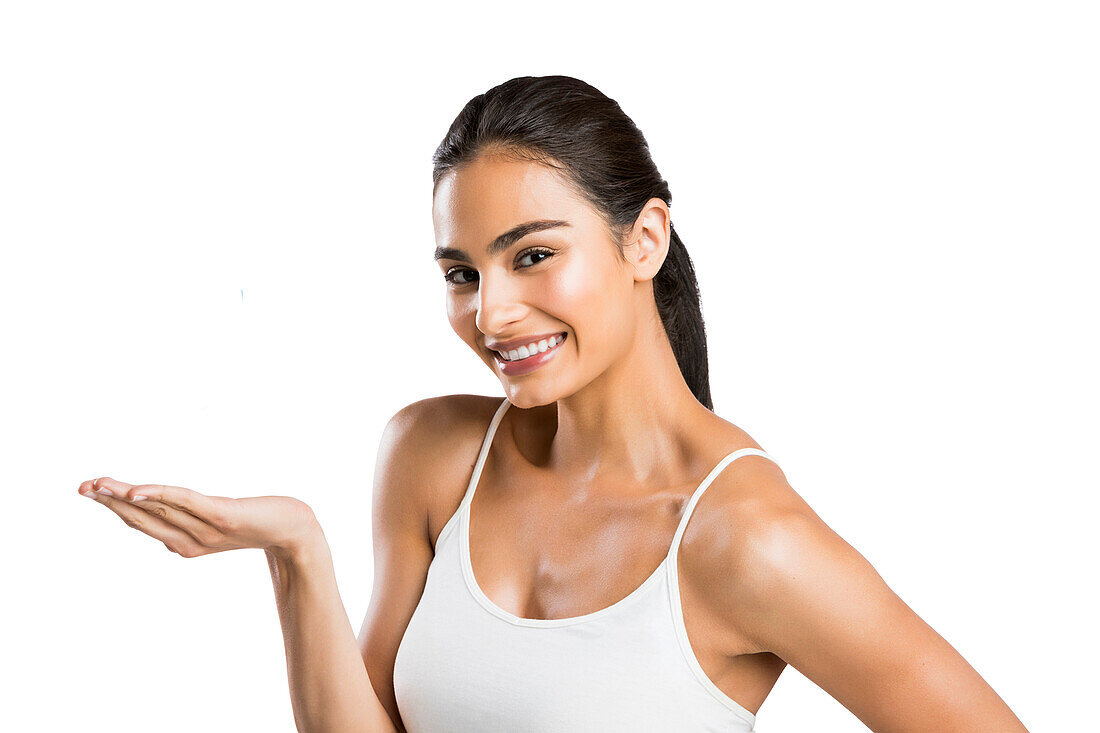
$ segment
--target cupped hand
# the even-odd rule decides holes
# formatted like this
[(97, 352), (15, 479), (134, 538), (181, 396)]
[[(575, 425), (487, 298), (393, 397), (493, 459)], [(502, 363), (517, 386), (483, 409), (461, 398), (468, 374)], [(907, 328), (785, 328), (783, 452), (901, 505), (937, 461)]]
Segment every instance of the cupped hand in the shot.
[(262, 548), (278, 556), (289, 556), (298, 551), (314, 536), (319, 527), (311, 508), (301, 500), (285, 496), (270, 496), (235, 498), (205, 495), (182, 487), (151, 484), (135, 485), (104, 477), (80, 483), (79, 493), (94, 499), (116, 513), (127, 525), (161, 541), (166, 548), (184, 557), (195, 557), (233, 549)]

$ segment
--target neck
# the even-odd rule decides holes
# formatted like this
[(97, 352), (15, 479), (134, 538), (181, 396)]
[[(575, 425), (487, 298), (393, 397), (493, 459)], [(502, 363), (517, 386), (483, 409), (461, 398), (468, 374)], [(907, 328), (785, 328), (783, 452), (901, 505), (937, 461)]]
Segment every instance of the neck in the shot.
[(575, 482), (626, 487), (662, 481), (681, 472), (691, 460), (693, 449), (699, 442), (689, 440), (713, 414), (696, 399), (684, 379), (659, 318), (655, 313), (656, 323), (639, 334), (626, 354), (580, 391), (556, 402), (556, 428), (552, 428), (547, 467)]

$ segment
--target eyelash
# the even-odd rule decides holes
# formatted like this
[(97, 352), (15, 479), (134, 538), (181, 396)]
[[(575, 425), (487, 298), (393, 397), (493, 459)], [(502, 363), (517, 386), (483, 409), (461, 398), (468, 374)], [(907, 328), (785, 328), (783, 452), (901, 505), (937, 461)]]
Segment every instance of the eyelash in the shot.
[[(524, 251), (517, 256), (517, 260), (521, 259), (532, 254), (544, 254), (548, 256), (526, 267), (532, 267), (554, 256), (556, 253), (550, 250), (543, 248), (531, 248)], [(451, 286), (458, 287), (473, 284), (472, 282), (455, 282), (452, 276), (454, 273), (469, 270), (469, 268), (456, 267), (450, 269), (444, 274), (444, 278)]]

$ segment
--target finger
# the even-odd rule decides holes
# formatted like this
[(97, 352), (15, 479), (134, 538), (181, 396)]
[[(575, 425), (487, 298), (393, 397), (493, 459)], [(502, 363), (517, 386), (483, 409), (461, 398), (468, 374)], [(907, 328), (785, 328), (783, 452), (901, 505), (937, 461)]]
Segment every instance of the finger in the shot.
[(122, 520), (128, 526), (161, 541), (170, 549), (185, 557), (193, 557), (219, 551), (219, 550), (202, 546), (188, 533), (164, 520), (125, 500), (99, 493), (95, 491), (89, 491), (85, 495), (106, 506), (118, 515)]
[(128, 491), (120, 497), (140, 503), (144, 500), (155, 501), (179, 511), (188, 513), (209, 525), (220, 528), (225, 524), (226, 510), (224, 498), (211, 497), (183, 487), (149, 484), (129, 486)]
[(109, 477), (101, 477), (91, 481), (91, 489), (102, 495), (111, 496), (119, 496), (124, 494), (132, 485), (114, 479)]
[(228, 520), (229, 513), (226, 509), (233, 500), (223, 497), (211, 497), (183, 487), (151, 484), (134, 485), (106, 478), (97, 479), (96, 484), (109, 489), (113, 487), (117, 498), (131, 502), (145, 511), (187, 532), (197, 544), (212, 550), (236, 549), (226, 536), (233, 528)]

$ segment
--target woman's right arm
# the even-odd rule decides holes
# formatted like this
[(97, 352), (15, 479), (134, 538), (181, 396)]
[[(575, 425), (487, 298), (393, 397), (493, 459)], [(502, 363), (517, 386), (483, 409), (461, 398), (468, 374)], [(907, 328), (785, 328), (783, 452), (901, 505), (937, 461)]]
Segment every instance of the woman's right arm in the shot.
[(393, 415), (383, 431), (374, 468), (372, 515), (374, 570), (373, 590), (358, 640), (354, 636), (338, 594), (329, 549), (318, 526), (298, 552), (284, 553), (286, 562), (269, 555), (283, 629), (295, 719), (301, 732), (405, 732), (394, 693), (393, 674), (397, 649), (421, 597), (434, 552), (428, 530), (428, 496), (434, 493), (458, 496), (471, 468), (470, 445), (479, 439), (499, 401), (478, 396), (460, 395), (428, 398), (406, 406)]
[(302, 733), (394, 733), (396, 729), (375, 693), (362, 659), (356, 639), (338, 591), (331, 554), (320, 524), (295, 548), (280, 552), (266, 550), (283, 634), (293, 712), (297, 728)]
[(469, 420), (471, 415), (487, 423), (497, 402), (490, 398), (463, 394), (422, 400), (399, 410), (386, 427), (376, 463), (373, 516), (375, 576), (372, 596), (359, 641), (353, 634), (338, 591), (330, 551), (321, 527), (309, 506), (290, 496), (235, 497), (210, 496), (182, 487), (154, 484), (129, 484), (106, 476), (82, 482), (77, 491), (112, 510), (129, 526), (161, 541), (168, 550), (189, 558), (236, 549), (264, 548), (273, 582), (284, 639), (295, 722), (302, 733), (404, 733), (393, 689), (394, 662), (399, 643), (421, 596), (434, 552), (428, 533), (428, 495), (456, 493), (468, 472), (468, 445), (484, 427)]

